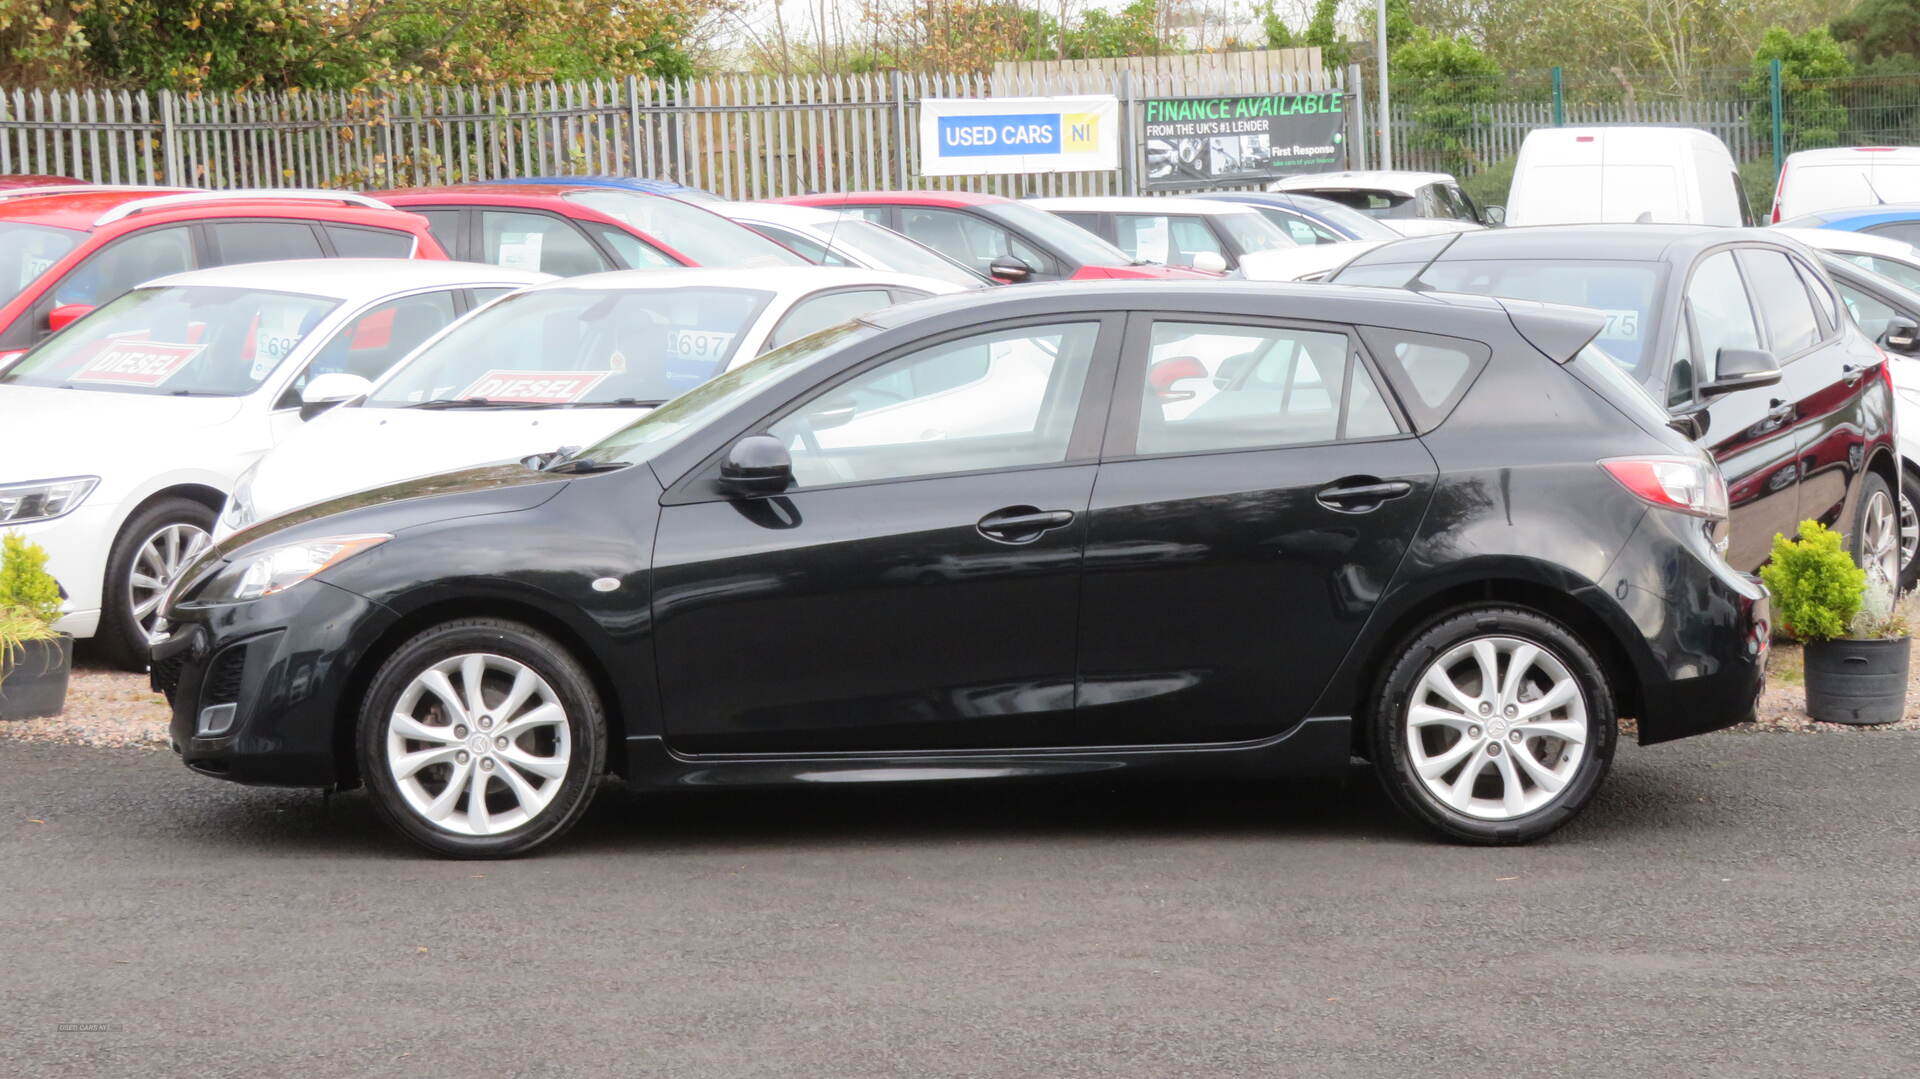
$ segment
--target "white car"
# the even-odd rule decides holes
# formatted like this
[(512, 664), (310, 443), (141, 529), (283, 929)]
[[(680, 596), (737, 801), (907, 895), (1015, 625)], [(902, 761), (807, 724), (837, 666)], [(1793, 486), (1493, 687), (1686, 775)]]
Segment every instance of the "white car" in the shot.
[(1391, 170), (1373, 170), (1291, 175), (1270, 183), (1266, 190), (1310, 195), (1346, 205), (1376, 219), (1405, 236), (1420, 236), (1477, 229), (1491, 223), (1451, 175), (1443, 173)]
[(873, 269), (810, 267), (623, 271), (570, 278), (532, 289), (487, 308), (430, 340), (377, 384), (352, 387), (356, 398), (324, 414), (266, 456), (238, 482), (219, 521), (219, 538), (291, 510), (354, 492), (458, 469), (591, 445), (666, 401), (762, 353), (895, 303), (964, 289), (948, 281)]
[(992, 279), (891, 229), (857, 216), (815, 207), (763, 202), (723, 202), (704, 206), (789, 248), (814, 264), (898, 271), (949, 281), (962, 288), (985, 287), (995, 283)]
[(1874, 146), (1870, 147), (1840, 147), (1794, 152), (1785, 158), (1777, 184), (1772, 213), (1774, 223), (1819, 211), (1920, 201), (1920, 148)]
[(1754, 223), (1732, 154), (1717, 136), (1697, 128), (1626, 125), (1535, 129), (1526, 136), (1518, 156), (1502, 219), (1510, 226), (1604, 223), (1685, 223), (1736, 227)]
[(1351, 241), (1347, 242), (1306, 245), (1284, 250), (1255, 253), (1242, 257), (1238, 276), (1253, 281), (1313, 282), (1322, 280), (1359, 255), (1382, 244), (1377, 241)]
[(1813, 249), (1833, 255), (1894, 281), (1910, 289), (1920, 289), (1920, 250), (1909, 243), (1882, 235), (1833, 229), (1785, 227), (1774, 226), (1771, 231), (1780, 232)]
[(57, 628), (78, 637), (99, 637), (110, 660), (133, 669), (144, 668), (151, 639), (166, 630), (156, 611), (175, 574), (208, 543), (218, 511), (240, 473), (274, 446), (301, 431), (313, 409), (302, 401), (311, 384), (381, 373), (470, 308), (551, 275), (436, 260), (331, 259), (229, 266), (162, 277), (119, 296), (33, 349), (0, 373), (0, 531), (17, 530), (49, 551), (49, 569), (70, 595)]
[(1254, 207), (1239, 203), (1171, 197), (1049, 197), (1024, 200), (1027, 204), (1064, 218), (1117, 247), (1134, 260), (1222, 273), (1239, 269), (1249, 255), (1290, 250), (1299, 246), (1291, 236)]

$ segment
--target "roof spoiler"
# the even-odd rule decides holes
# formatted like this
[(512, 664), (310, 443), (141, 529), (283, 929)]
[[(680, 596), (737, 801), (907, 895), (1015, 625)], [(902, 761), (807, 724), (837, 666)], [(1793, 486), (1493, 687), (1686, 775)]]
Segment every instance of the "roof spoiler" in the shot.
[(1515, 328), (1530, 344), (1555, 362), (1564, 364), (1600, 334), (1607, 324), (1607, 315), (1588, 308), (1504, 298), (1500, 300)]

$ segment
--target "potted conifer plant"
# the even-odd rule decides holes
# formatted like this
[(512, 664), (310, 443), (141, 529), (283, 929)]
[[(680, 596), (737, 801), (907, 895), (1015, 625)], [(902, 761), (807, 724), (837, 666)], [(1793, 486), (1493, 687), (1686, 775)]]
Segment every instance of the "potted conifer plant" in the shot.
[(1910, 653), (1909, 626), (1893, 588), (1880, 581), (1869, 587), (1867, 576), (1844, 549), (1840, 535), (1811, 520), (1801, 522), (1798, 541), (1776, 535), (1769, 564), (1760, 573), (1772, 594), (1775, 617), (1786, 634), (1804, 644), (1804, 671), (1807, 714), (1816, 720), (1859, 725), (1890, 723), (1903, 717)]
[(63, 596), (57, 581), (45, 570), (46, 552), (16, 532), (0, 537), (0, 721), (58, 714), (64, 706), (72, 657), (72, 638), (51, 628), (59, 616)]

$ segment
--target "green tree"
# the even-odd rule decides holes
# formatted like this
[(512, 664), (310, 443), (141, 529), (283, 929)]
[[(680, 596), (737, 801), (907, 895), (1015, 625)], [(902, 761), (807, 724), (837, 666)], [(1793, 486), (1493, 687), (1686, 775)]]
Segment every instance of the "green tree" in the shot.
[(1482, 162), (1472, 147), (1472, 136), (1482, 123), (1480, 106), (1495, 100), (1501, 91), (1501, 68), (1466, 36), (1442, 36), (1418, 28), (1409, 40), (1390, 53), (1389, 66), (1394, 98), (1402, 103), (1412, 124), (1410, 146), (1433, 154), (1445, 170), (1461, 176)]
[(1847, 126), (1847, 112), (1836, 100), (1833, 81), (1852, 75), (1852, 60), (1824, 26), (1798, 35), (1778, 26), (1766, 31), (1751, 63), (1750, 76), (1742, 91), (1759, 103), (1750, 120), (1757, 136), (1770, 139), (1772, 122), (1770, 72), (1773, 59), (1781, 61), (1782, 120), (1788, 150), (1841, 145)]
[(1163, 51), (1158, 34), (1159, 12), (1158, 0), (1133, 0), (1127, 6), (1112, 14), (1097, 8), (1087, 10), (1076, 27), (1066, 34), (1066, 57), (1076, 59), (1155, 55)]
[(1833, 37), (1850, 45), (1861, 60), (1869, 62), (1892, 58), (1920, 57), (1920, 0), (1865, 0), (1833, 22), (1831, 28)]

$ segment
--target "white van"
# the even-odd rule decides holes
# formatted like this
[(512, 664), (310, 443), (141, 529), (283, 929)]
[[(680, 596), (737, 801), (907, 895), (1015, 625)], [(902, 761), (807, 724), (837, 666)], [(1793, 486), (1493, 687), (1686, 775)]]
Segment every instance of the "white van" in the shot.
[(1875, 146), (1820, 149), (1793, 153), (1785, 159), (1776, 189), (1772, 210), (1773, 223), (1824, 210), (1920, 201), (1920, 148)]
[(1542, 128), (1529, 133), (1521, 146), (1504, 216), (1508, 226), (1561, 224), (1650, 222), (1738, 226), (1754, 223), (1731, 154), (1718, 138), (1700, 129), (1644, 126)]

